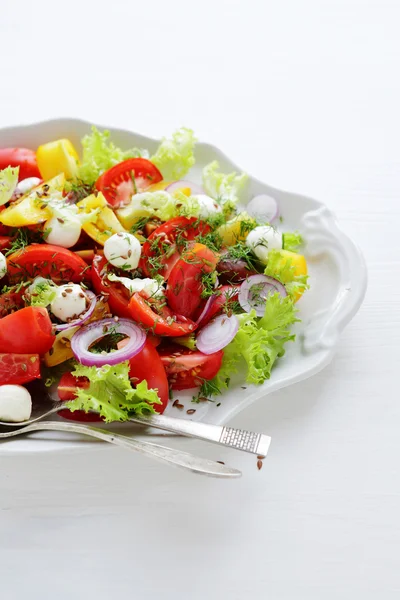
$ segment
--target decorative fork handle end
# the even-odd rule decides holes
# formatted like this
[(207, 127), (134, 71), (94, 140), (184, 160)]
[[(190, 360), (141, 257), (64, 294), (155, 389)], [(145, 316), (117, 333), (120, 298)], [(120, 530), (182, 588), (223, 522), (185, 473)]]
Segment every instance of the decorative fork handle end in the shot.
[(271, 437), (267, 436), (267, 435), (229, 427), (223, 427), (219, 442), (228, 446), (264, 457), (267, 455), (271, 441)]

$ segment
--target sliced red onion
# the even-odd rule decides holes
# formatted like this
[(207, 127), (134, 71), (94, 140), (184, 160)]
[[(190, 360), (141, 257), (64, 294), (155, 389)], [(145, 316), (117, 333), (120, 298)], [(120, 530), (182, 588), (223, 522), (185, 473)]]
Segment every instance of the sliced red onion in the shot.
[(248, 204), (246, 210), (248, 214), (256, 219), (256, 220), (268, 223), (270, 223), (276, 219), (279, 215), (279, 208), (277, 203), (275, 199), (269, 195), (263, 194), (254, 196)]
[(196, 347), (204, 354), (212, 354), (226, 347), (234, 338), (239, 328), (239, 321), (236, 315), (229, 316), (225, 315), (220, 315), (208, 323), (198, 334), (196, 338)]
[(196, 325), (200, 326), (203, 321), (205, 320), (209, 313), (214, 303), (214, 301), (216, 297), (216, 295), (215, 294), (210, 296), (207, 300), (206, 304), (204, 306), (203, 310), (200, 315), (196, 321)]
[[(117, 321), (112, 318), (108, 318), (88, 324), (79, 329), (74, 335), (71, 340), (71, 349), (76, 359), (84, 366), (93, 366), (114, 365), (128, 360), (140, 352), (144, 346), (146, 341), (146, 335), (142, 328), (128, 319), (120, 319)], [(89, 348), (97, 341), (106, 336), (110, 330), (117, 333), (126, 335), (129, 339), (124, 347), (106, 354), (97, 354), (90, 352)]]
[(283, 297), (288, 296), (284, 285), (274, 278), (261, 274), (248, 277), (242, 284), (239, 293), (239, 302), (244, 311), (248, 313), (253, 309), (256, 311), (257, 316), (261, 317), (264, 316), (266, 301), (268, 295), (278, 292)]
[(171, 194), (176, 191), (182, 188), (191, 188), (191, 195), (198, 194), (204, 194), (204, 191), (202, 187), (192, 182), (185, 180), (180, 180), (172, 183), (165, 188), (165, 191)]
[(70, 322), (57, 325), (55, 325), (55, 330), (61, 332), (59, 331), (64, 331), (73, 327), (82, 325), (91, 317), (94, 311), (96, 304), (97, 299), (95, 294), (89, 290), (85, 290), (85, 294), (89, 299), (90, 303), (89, 307), (85, 313), (84, 313), (78, 318)]

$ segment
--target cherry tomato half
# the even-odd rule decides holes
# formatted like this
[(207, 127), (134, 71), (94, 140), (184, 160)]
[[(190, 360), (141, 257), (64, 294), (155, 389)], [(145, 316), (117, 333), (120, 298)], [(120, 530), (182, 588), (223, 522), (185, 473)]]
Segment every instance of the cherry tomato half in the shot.
[(23, 288), (17, 292), (12, 290), (6, 292), (0, 296), (0, 318), (2, 318), (13, 312), (17, 311), (25, 306), (25, 304), (22, 298), (24, 294), (24, 288)]
[(73, 252), (65, 248), (58, 246), (47, 244), (32, 244), (21, 250), (16, 251), (7, 258), (8, 275), (12, 283), (33, 279), (38, 276), (51, 279), (57, 284), (70, 282), (79, 283), (88, 278), (88, 266), (85, 261)]
[(130, 158), (112, 167), (100, 176), (96, 183), (97, 190), (101, 191), (109, 204), (113, 207), (117, 207), (125, 205), (129, 203), (132, 195), (136, 193), (144, 190), (151, 185), (162, 181), (162, 175), (155, 165), (145, 158)]
[(212, 354), (206, 355), (198, 351), (192, 351), (176, 345), (160, 350), (161, 359), (166, 371), (172, 389), (179, 390), (201, 386), (203, 380), (210, 380), (216, 376), (221, 367), (223, 356), (223, 351), (221, 350)]
[[(76, 388), (88, 389), (89, 385), (89, 380), (85, 377), (74, 377), (70, 371), (62, 375), (57, 388), (58, 395), (61, 401), (66, 401), (74, 399), (76, 396)], [(65, 409), (58, 412), (59, 416), (73, 421), (96, 422), (102, 421), (102, 418), (98, 415), (94, 413), (87, 413), (84, 411), (79, 410), (73, 412), (67, 409)]]
[(9, 352), (19, 354), (45, 354), (52, 346), (55, 340), (55, 336), (52, 332), (52, 324), (46, 308), (34, 306), (24, 308), (1, 319), (0, 320), (0, 352), (3, 353)]
[(158, 313), (150, 306), (148, 301), (139, 293), (134, 293), (129, 303), (130, 317), (147, 328), (154, 334), (162, 336), (168, 336), (175, 337), (187, 335), (194, 331), (197, 327), (195, 323), (189, 319), (176, 316), (174, 317), (172, 312), (167, 307), (163, 307)]
[(37, 164), (35, 152), (29, 149), (23, 148), (2, 148), (0, 151), (0, 170), (7, 168), (8, 166), (15, 167), (19, 166), (19, 181), (31, 177), (36, 177), (41, 178), (41, 176)]
[(20, 354), (9, 353), (5, 354), (0, 354), (0, 385), (20, 385), (40, 378), (40, 359), (38, 354)]
[(101, 294), (107, 297), (107, 301), (109, 305), (112, 314), (122, 318), (132, 318), (131, 313), (128, 307), (130, 299), (130, 294), (127, 288), (118, 282), (112, 282), (107, 279), (108, 263), (106, 258), (97, 254), (93, 259), (92, 268), (92, 282), (94, 290), (98, 295)]
[(192, 317), (197, 308), (200, 304), (203, 285), (201, 280), (204, 273), (211, 273), (215, 269), (220, 256), (203, 244), (195, 243), (193, 247), (186, 251), (174, 266), (169, 277), (166, 291), (166, 295), (169, 307), (177, 314), (187, 317)]
[(187, 241), (193, 241), (200, 235), (204, 235), (211, 230), (209, 225), (200, 221), (195, 217), (190, 218), (182, 217), (176, 217), (171, 219), (154, 230), (143, 245), (140, 266), (146, 276), (153, 278), (156, 274), (161, 275), (167, 280), (173, 267), (179, 259), (181, 252), (185, 249)]

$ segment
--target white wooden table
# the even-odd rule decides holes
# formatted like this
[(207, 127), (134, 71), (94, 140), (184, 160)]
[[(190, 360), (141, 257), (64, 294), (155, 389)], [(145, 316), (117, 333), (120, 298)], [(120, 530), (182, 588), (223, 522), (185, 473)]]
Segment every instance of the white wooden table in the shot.
[(196, 477), (108, 447), (86, 453), (2, 457), (0, 463), (0, 595), (8, 600), (39, 599), (149, 599), (360, 600), (397, 600), (400, 596), (399, 544), (400, 472), (400, 403), (398, 377), (400, 366), (400, 56), (398, 0), (204, 0), (194, 3), (183, 0), (140, 2), (133, 0), (92, 3), (74, 0), (58, 5), (49, 1), (4, 0), (0, 21), (1, 85), (0, 126), (56, 116), (80, 116), (100, 123), (128, 127), (158, 137), (183, 124), (193, 127), (201, 138), (221, 146), (245, 169), (275, 186), (302, 192), (323, 200), (336, 212), (345, 231), (363, 248), (369, 267), (369, 288), (363, 308), (343, 335), (335, 360), (319, 376), (267, 397), (233, 420), (236, 426), (266, 430), (274, 439), (262, 472), (258, 472), (253, 458), (180, 439), (178, 446), (235, 464), (245, 472), (241, 481), (225, 482)]

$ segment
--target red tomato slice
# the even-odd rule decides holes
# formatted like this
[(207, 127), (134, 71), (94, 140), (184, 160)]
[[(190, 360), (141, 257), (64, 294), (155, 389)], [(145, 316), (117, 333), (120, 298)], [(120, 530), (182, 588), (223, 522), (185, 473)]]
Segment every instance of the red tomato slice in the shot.
[(46, 244), (32, 244), (12, 254), (7, 258), (8, 274), (11, 282), (16, 283), (34, 278), (38, 276), (51, 279), (57, 284), (70, 282), (79, 283), (84, 279), (88, 279), (88, 266), (84, 260), (68, 249), (57, 246)]
[(160, 314), (154, 311), (145, 298), (140, 293), (134, 293), (129, 303), (129, 309), (131, 318), (145, 327), (151, 330), (153, 334), (164, 336), (170, 336), (175, 337), (187, 335), (195, 330), (197, 326), (194, 322), (188, 319), (177, 316), (174, 317), (171, 312), (167, 307), (163, 307)]
[(119, 283), (109, 281), (107, 277), (108, 266), (108, 262), (106, 258), (97, 254), (93, 259), (92, 268), (92, 284), (97, 295), (101, 294), (107, 297), (107, 301), (111, 310), (112, 314), (124, 318), (132, 319), (131, 313), (128, 307), (130, 299), (130, 294), (126, 287)]
[[(163, 404), (153, 404), (154, 408), (157, 413), (163, 413), (168, 403), (169, 397), (169, 389), (168, 382), (165, 370), (157, 351), (149, 339), (147, 340), (143, 350), (135, 356), (129, 360), (130, 366), (130, 377), (135, 379), (134, 383), (139, 383), (146, 380), (149, 388), (157, 389), (159, 397)], [(127, 340), (123, 340), (117, 344), (119, 349), (126, 345)]]
[(52, 346), (55, 340), (55, 336), (52, 332), (52, 325), (47, 310), (41, 307), (27, 307), (0, 319), (0, 352), (3, 353), (9, 352), (19, 354), (45, 354)]
[(194, 351), (176, 346), (172, 346), (160, 350), (160, 354), (162, 362), (166, 370), (171, 387), (175, 390), (189, 389), (195, 387), (201, 386), (203, 380), (210, 380), (216, 376), (221, 367), (223, 356), (223, 351), (221, 350), (210, 355), (206, 355), (198, 351)]
[(241, 285), (226, 285), (219, 288), (216, 296), (206, 317), (203, 318), (200, 324), (200, 328), (205, 325), (226, 306), (226, 309), (229, 315), (229, 304), (234, 302), (238, 300), (238, 296)]
[(140, 266), (146, 276), (152, 278), (157, 274), (161, 275), (167, 280), (173, 267), (179, 259), (181, 253), (186, 247), (186, 242), (195, 240), (200, 235), (204, 235), (211, 230), (209, 225), (200, 221), (196, 218), (176, 217), (163, 224), (154, 230), (143, 245)]
[(38, 354), (20, 354), (9, 353), (5, 354), (0, 354), (0, 385), (20, 385), (41, 378), (40, 369), (40, 359)]
[(109, 204), (113, 207), (118, 207), (128, 204), (133, 194), (144, 190), (151, 185), (159, 182), (163, 179), (161, 174), (155, 165), (145, 158), (130, 158), (116, 165), (108, 170), (100, 176), (96, 183), (96, 188), (101, 191)]
[(23, 148), (2, 148), (0, 151), (0, 170), (4, 169), (9, 166), (14, 167), (19, 166), (19, 181), (31, 177), (36, 177), (41, 178), (41, 176), (37, 164), (35, 152), (29, 149)]
[(10, 248), (12, 244), (12, 238), (9, 236), (4, 236), (0, 235), (0, 251), (2, 252)]
[(0, 318), (2, 318), (13, 312), (17, 311), (25, 306), (25, 304), (22, 298), (25, 290), (21, 289), (19, 292), (11, 291), (6, 292), (0, 296)]
[[(61, 401), (66, 401), (74, 399), (76, 395), (76, 389), (79, 388), (87, 389), (89, 386), (89, 380), (85, 377), (74, 377), (70, 371), (62, 375), (57, 388), (58, 395)], [(58, 412), (59, 415), (64, 418), (75, 421), (94, 422), (102, 421), (102, 418), (98, 415), (94, 413), (87, 413), (83, 411), (71, 411), (67, 409)]]
[(215, 268), (219, 259), (219, 255), (215, 253), (203, 244), (195, 243), (193, 247), (184, 253), (173, 268), (169, 277), (166, 291), (166, 295), (169, 307), (177, 314), (187, 317), (192, 317), (201, 302), (201, 294), (203, 290), (203, 285), (201, 280), (203, 273), (211, 273)]

